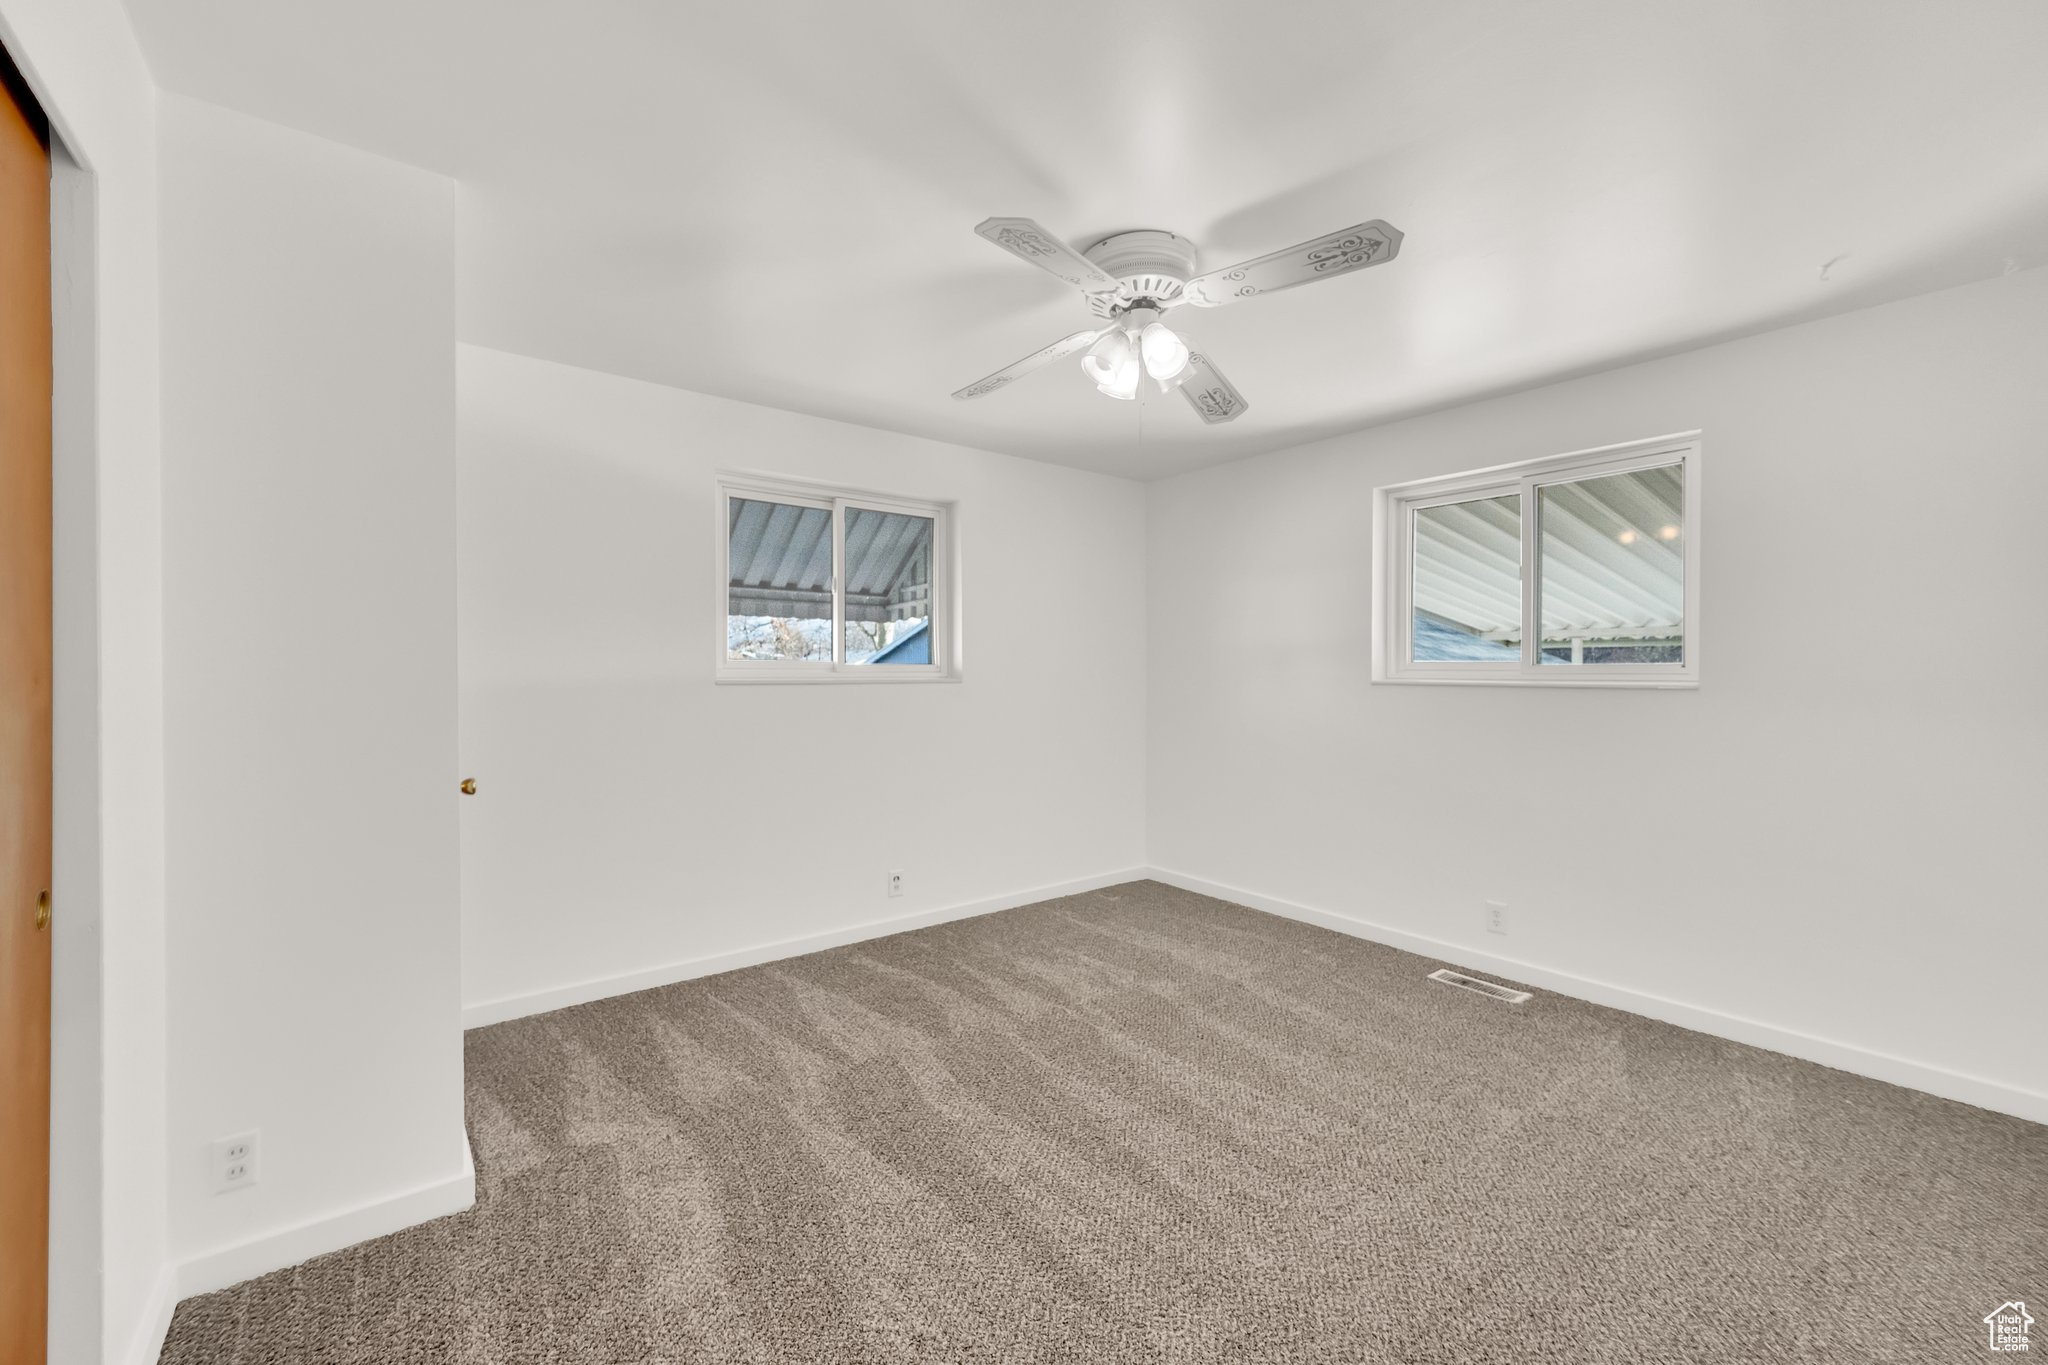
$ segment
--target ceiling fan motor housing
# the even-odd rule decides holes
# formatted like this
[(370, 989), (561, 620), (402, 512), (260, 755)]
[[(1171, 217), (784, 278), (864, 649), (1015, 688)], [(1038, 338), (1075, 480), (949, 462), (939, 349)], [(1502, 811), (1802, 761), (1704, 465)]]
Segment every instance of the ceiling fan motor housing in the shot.
[(1097, 294), (1088, 296), (1092, 308), (1099, 316), (1110, 317), (1114, 309), (1144, 299), (1163, 307), (1179, 303), (1186, 281), (1194, 276), (1197, 257), (1196, 244), (1184, 237), (1162, 230), (1145, 229), (1123, 232), (1106, 237), (1083, 251), (1083, 256), (1120, 281), (1117, 295)]

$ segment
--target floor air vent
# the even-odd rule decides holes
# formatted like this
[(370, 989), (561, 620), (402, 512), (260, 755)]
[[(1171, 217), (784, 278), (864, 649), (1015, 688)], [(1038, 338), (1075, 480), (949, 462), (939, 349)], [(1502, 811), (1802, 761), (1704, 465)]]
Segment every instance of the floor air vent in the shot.
[(1440, 969), (1430, 974), (1429, 979), (1485, 995), (1512, 1004), (1521, 1004), (1532, 998), (1530, 992), (1514, 990), (1503, 985), (1466, 975), (1450, 969)]

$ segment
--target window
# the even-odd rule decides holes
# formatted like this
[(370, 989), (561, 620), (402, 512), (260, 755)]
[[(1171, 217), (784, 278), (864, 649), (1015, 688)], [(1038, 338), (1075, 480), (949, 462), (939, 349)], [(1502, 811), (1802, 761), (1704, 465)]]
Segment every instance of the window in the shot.
[(1687, 434), (1378, 489), (1379, 581), (1374, 677), (1377, 681), (1659, 686), (1692, 686), (1698, 681), (1698, 434)]
[(950, 508), (798, 483), (729, 479), (720, 482), (719, 569), (723, 637), (718, 646), (717, 678), (721, 681), (892, 681), (941, 680), (957, 677), (958, 651), (946, 613), (950, 589)]

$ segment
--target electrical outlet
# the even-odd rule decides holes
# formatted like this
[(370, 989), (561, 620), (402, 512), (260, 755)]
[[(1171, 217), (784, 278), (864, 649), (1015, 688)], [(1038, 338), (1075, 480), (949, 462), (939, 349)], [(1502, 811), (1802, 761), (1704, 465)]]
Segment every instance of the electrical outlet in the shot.
[(904, 874), (902, 870), (893, 870), (888, 873), (887, 886), (887, 896), (892, 897), (900, 897), (903, 893)]
[(1485, 902), (1485, 927), (1488, 932), (1504, 935), (1508, 933), (1507, 913), (1508, 909), (1506, 903), (1491, 901)]
[(211, 1145), (211, 1166), (215, 1194), (221, 1194), (247, 1188), (257, 1183), (260, 1132), (251, 1131), (215, 1140)]

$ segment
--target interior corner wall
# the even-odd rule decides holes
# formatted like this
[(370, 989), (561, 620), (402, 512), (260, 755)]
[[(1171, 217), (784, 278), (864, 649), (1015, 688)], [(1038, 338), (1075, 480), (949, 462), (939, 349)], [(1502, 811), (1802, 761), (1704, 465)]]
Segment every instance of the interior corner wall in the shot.
[[(454, 184), (445, 178), (185, 98), (164, 95), (160, 111), (170, 1110), (167, 1143), (171, 1247), (188, 1294), (380, 1231), (378, 1210), (415, 1211), (419, 1191), (453, 1187), (464, 1172), (455, 747)], [(214, 1193), (209, 1143), (246, 1130), (261, 1131), (258, 1183), (233, 1193)]]
[[(1636, 1007), (2048, 1121), (2040, 997), (2014, 970), (2048, 953), (2038, 854), (2048, 819), (2048, 633), (2040, 627), (2048, 548), (2038, 523), (2048, 487), (2048, 270), (2034, 270), (1415, 419), (1163, 482), (1151, 487), (1150, 837), (1153, 862), (1170, 872), (1370, 926), (1365, 930), (1512, 976), (1520, 966), (1575, 992), (1603, 984)], [(1375, 685), (1369, 682), (1376, 486), (1695, 428), (1703, 429), (1701, 687), (1686, 691)], [(1483, 900), (1510, 905), (1508, 937), (1482, 932)]]
[(165, 1099), (160, 514), (157, 342), (156, 91), (120, 0), (0, 0), (0, 36), (54, 124), (56, 142), (53, 207), (54, 320), (58, 371), (55, 395), (55, 755), (53, 905), (52, 1233), (49, 1360), (125, 1362), (153, 1339), (167, 1285), (163, 1140)]
[[(1143, 863), (1144, 490), (1132, 482), (464, 346), (460, 354), (460, 616), (463, 767), (481, 789), (463, 805), (464, 993), (477, 1023), (857, 937), (940, 917), (1130, 874)], [(958, 684), (717, 685), (716, 474), (722, 469), (784, 474), (925, 500), (956, 500), (966, 669)], [(886, 896), (888, 870), (907, 873), (903, 896)]]

